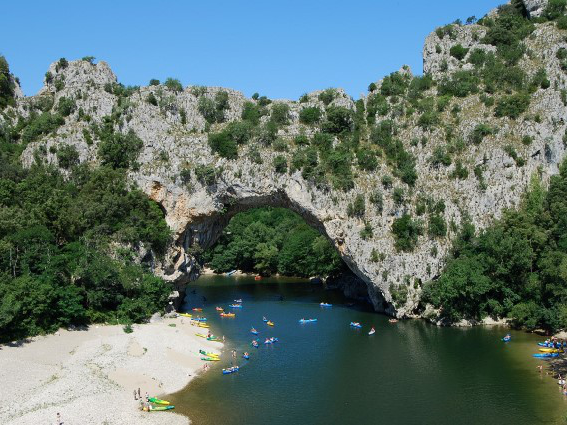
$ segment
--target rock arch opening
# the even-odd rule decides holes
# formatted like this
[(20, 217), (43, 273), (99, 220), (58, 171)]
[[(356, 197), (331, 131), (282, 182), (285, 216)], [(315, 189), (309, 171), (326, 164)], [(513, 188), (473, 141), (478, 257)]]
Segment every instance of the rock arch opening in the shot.
[[(322, 273), (309, 274), (305, 269), (304, 277), (321, 277), (329, 289), (341, 290), (347, 297), (355, 300), (372, 304), (376, 311), (391, 314), (395, 313), (392, 305), (386, 301), (383, 295), (371, 281), (365, 278), (364, 273), (360, 271), (344, 250), (344, 240), (329, 237), (324, 223), (312, 212), (295, 203), (282, 190), (267, 196), (259, 196), (231, 197), (229, 192), (220, 202), (217, 209), (211, 214), (192, 217), (190, 221), (178, 238), (177, 243), (184, 255), (184, 260), (179, 262), (183, 265), (183, 278), (179, 280), (178, 290), (183, 294), (185, 285), (199, 276), (206, 260), (210, 261), (211, 256), (202, 254), (211, 251), (218, 242), (223, 240), (223, 233), (231, 221), (240, 214), (267, 208), (288, 210), (300, 217), (303, 222), (316, 231), (318, 235), (322, 236), (332, 250), (337, 254), (341, 265), (335, 271), (326, 275)], [(259, 270), (249, 270), (245, 271), (259, 272)]]

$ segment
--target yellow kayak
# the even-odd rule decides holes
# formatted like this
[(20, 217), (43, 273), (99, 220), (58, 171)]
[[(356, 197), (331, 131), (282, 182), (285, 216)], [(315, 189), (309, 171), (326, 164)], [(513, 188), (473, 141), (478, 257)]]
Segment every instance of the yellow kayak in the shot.
[(272, 326), (274, 326), (274, 323), (270, 321), (269, 322), (268, 320), (267, 325)]
[(209, 337), (205, 334), (196, 333), (195, 335), (199, 337), (205, 338), (205, 339)]
[(539, 350), (540, 352), (551, 353), (562, 353), (563, 351), (562, 349), (548, 348), (540, 348)]
[(187, 313), (179, 313), (180, 317), (181, 316), (192, 318), (192, 315)]
[(201, 360), (206, 361), (214, 361), (212, 362), (220, 361), (220, 358), (216, 357), (201, 357)]
[(203, 328), (209, 328), (211, 327), (207, 324), (203, 323), (200, 323), (196, 326)]
[(233, 313), (221, 313), (220, 316), (223, 317), (235, 317), (235, 314)]

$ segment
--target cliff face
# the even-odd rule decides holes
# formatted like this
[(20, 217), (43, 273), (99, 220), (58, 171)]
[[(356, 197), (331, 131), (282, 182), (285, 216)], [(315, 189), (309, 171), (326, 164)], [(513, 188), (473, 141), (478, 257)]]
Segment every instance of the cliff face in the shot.
[[(28, 116), (32, 105), (47, 97), (52, 97), (56, 106), (62, 97), (74, 99), (76, 107), (55, 132), (29, 144), (21, 157), (27, 166), (37, 160), (57, 164), (56, 150), (64, 145), (75, 146), (81, 162), (97, 164), (99, 140), (92, 131), (92, 124), (101, 123), (103, 118), (119, 112), (119, 119), (114, 121), (115, 132), (125, 133), (131, 130), (144, 142), (135, 167), (130, 171), (129, 178), (161, 206), (175, 237), (164, 259), (152, 258), (152, 252), (140, 254), (156, 264), (156, 273), (178, 284), (179, 288), (198, 273), (193, 255), (198, 246), (205, 248), (213, 244), (231, 216), (244, 209), (267, 205), (287, 207), (297, 212), (330, 239), (351, 270), (367, 285), (369, 297), (377, 310), (400, 316), (416, 316), (422, 284), (440, 273), (454, 237), (465, 219), (469, 220), (479, 229), (486, 227), (506, 208), (516, 206), (534, 174), (545, 180), (558, 171), (558, 165), (565, 153), (563, 138), (567, 127), (564, 120), (567, 109), (562, 99), (562, 90), (566, 89), (565, 74), (556, 53), (560, 47), (567, 47), (566, 33), (549, 22), (537, 24), (533, 33), (522, 41), (526, 53), (517, 64), (530, 78), (544, 68), (551, 86), (532, 91), (529, 108), (517, 118), (496, 117), (492, 106), (482, 101), (480, 92), (451, 98), (449, 108), (438, 108), (435, 124), (425, 126), (418, 115), (396, 105), (405, 105), (398, 99), (387, 98), (391, 108), (384, 116), (374, 115), (375, 122), (390, 119), (396, 126), (396, 137), (415, 159), (416, 181), (412, 187), (394, 177), (392, 186), (405, 190), (403, 203), (382, 177), (393, 175), (392, 161), (383, 155), (374, 171), (354, 170), (354, 188), (346, 191), (315, 185), (298, 171), (276, 172), (272, 164), (276, 156), (283, 156), (291, 163), (296, 135), (312, 136), (318, 129), (300, 122), (299, 114), (305, 107), (318, 106), (323, 112), (336, 105), (355, 111), (356, 103), (340, 89), (336, 91), (330, 104), (320, 92), (310, 93), (299, 102), (278, 99), (265, 107), (269, 113), (280, 104), (288, 104), (287, 124), (279, 127), (277, 137), (289, 146), (264, 146), (259, 136), (240, 148), (238, 158), (229, 160), (214, 154), (208, 144), (208, 134), (220, 131), (230, 122), (241, 120), (245, 101), (257, 105), (262, 100), (248, 99), (240, 92), (216, 87), (188, 87), (178, 92), (162, 85), (141, 87), (124, 96), (112, 89), (118, 80), (105, 62), (71, 61), (63, 68), (55, 62), (49, 69), (50, 77), (36, 97), (18, 98), (13, 115)], [(474, 69), (467, 59), (475, 49), (494, 53), (497, 47), (483, 42), (488, 27), (476, 25), (453, 25), (449, 35), (434, 31), (427, 39), (424, 48), (424, 72), (438, 82), (458, 71)], [(422, 199), (446, 205), (438, 214), (448, 225), (446, 236), (431, 236), (422, 231), (415, 247), (407, 252), (397, 249), (392, 229), (394, 221), (406, 214), (426, 220), (418, 211)], [(222, 123), (208, 123), (199, 107), (202, 98), (214, 99), (220, 91), (229, 94)], [(440, 149), (448, 149), (450, 139), (462, 142), (453, 151), (451, 164), (440, 165), (432, 159)], [(363, 216), (349, 216), (346, 211), (358, 194), (367, 201)], [(479, 124), (492, 128), (479, 143), (470, 142)], [(375, 208), (370, 200), (378, 189), (383, 193), (383, 208)], [(468, 51), (461, 60), (450, 54), (451, 48), (459, 44)], [(209, 166), (210, 180), (196, 174), (200, 166)], [(528, 2), (533, 14), (541, 9), (541, 2)], [(437, 96), (434, 84), (423, 96)], [(406, 67), (397, 74), (412, 79)], [(369, 109), (369, 98), (362, 99), (366, 114)], [(360, 231), (371, 226), (372, 236)], [(369, 125), (361, 139), (368, 139)], [(269, 114), (261, 118), (262, 123), (268, 122)]]

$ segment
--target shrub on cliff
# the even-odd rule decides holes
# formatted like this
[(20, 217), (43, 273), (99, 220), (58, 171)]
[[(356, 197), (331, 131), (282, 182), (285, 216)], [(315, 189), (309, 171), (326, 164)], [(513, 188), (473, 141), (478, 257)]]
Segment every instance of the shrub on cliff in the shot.
[(504, 97), (500, 99), (497, 103), (494, 111), (496, 117), (508, 117), (513, 119), (517, 119), (520, 115), (527, 111), (530, 103), (530, 98), (529, 94), (523, 93), (518, 93), (513, 95)]
[(59, 166), (65, 169), (68, 169), (75, 165), (79, 164), (79, 154), (77, 150), (74, 146), (70, 145), (64, 145), (57, 150), (57, 158)]
[(134, 165), (143, 146), (143, 142), (135, 133), (131, 128), (127, 134), (115, 133), (113, 128), (113, 124), (107, 121), (104, 125), (103, 130), (98, 134), (101, 140), (98, 146), (98, 156), (102, 164), (109, 165), (113, 168), (122, 168), (127, 169)]
[(392, 231), (395, 241), (395, 248), (399, 251), (404, 251), (409, 252), (413, 251), (417, 244), (418, 238), (423, 232), (422, 224), (418, 221), (412, 219), (411, 215), (406, 213), (401, 217), (394, 220), (392, 227)]
[(453, 46), (452, 46), (450, 50), (450, 55), (454, 57), (459, 61), (464, 59), (467, 54), (469, 50), (470, 49), (464, 48), (461, 44), (457, 44)]
[(299, 119), (301, 123), (309, 125), (315, 124), (319, 122), (321, 118), (322, 114), (321, 109), (317, 107), (305, 107), (300, 111), (299, 115)]

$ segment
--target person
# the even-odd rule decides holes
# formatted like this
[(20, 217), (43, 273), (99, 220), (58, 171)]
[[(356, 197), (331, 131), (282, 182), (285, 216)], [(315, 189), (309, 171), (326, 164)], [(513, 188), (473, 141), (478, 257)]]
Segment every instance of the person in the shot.
[(147, 391), (145, 393), (145, 398), (146, 402), (149, 402), (149, 395)]
[(236, 358), (237, 355), (236, 350), (232, 350), (232, 357), (235, 358)]
[(136, 389), (134, 389), (134, 399), (137, 400), (138, 400), (137, 393)]
[(62, 425), (61, 416), (59, 412), (57, 412), (56, 421), (57, 419), (57, 425)]
[(225, 341), (225, 337), (223, 334), (222, 341), (223, 339), (223, 344)]
[(211, 332), (210, 329), (207, 333), (207, 338), (211, 338)]
[(542, 373), (543, 367), (544, 366), (541, 365), (537, 366), (537, 367), (540, 373)]
[(141, 391), (139, 387), (138, 390), (138, 398), (141, 399)]
[(372, 334), (373, 333), (375, 332), (375, 328), (373, 326), (371, 329)]

